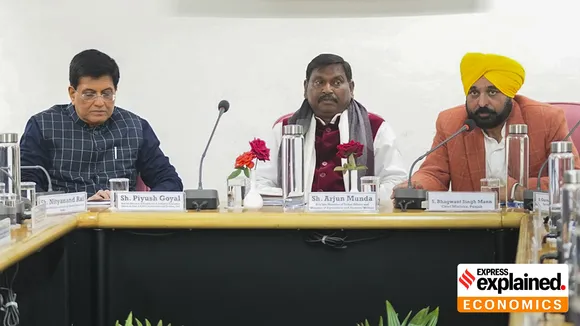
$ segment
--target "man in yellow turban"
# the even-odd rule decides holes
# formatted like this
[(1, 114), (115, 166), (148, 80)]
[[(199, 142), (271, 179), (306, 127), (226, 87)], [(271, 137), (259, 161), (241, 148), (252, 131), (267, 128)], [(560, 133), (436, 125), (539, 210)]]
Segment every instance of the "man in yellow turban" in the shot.
[[(470, 132), (461, 134), (428, 156), (420, 168), (412, 177), (412, 185), (431, 191), (447, 191), (451, 186), (453, 191), (481, 191), (481, 179), (488, 178), (499, 179), (501, 184), (499, 200), (521, 205), (524, 189), (536, 187), (538, 172), (550, 153), (550, 142), (563, 140), (568, 132), (568, 125), (563, 110), (554, 106), (536, 101), (517, 94), (525, 81), (525, 71), (521, 64), (510, 58), (495, 54), (467, 53), (460, 62), (461, 79), (466, 100), (465, 104), (444, 111), (439, 114), (436, 124), (436, 134), (433, 141), (433, 148), (465, 125), (465, 119), (472, 119), (478, 128)], [(512, 124), (526, 124), (528, 128), (529, 144), (529, 173), (528, 184), (516, 180), (516, 173), (506, 171), (505, 139), (508, 126)], [(540, 182), (543, 189), (549, 188), (546, 168)], [(575, 168), (580, 168), (580, 161), (577, 150), (573, 148), (575, 159)]]
[(499, 141), (502, 139), (502, 130), (511, 113), (513, 106), (513, 99), (525, 81), (525, 70), (517, 61), (500, 55), (475, 53), (468, 53), (463, 58), (460, 65), (460, 69), (464, 92), (466, 96), (466, 105), (468, 118), (473, 119), (478, 127), (486, 131), (489, 136)]

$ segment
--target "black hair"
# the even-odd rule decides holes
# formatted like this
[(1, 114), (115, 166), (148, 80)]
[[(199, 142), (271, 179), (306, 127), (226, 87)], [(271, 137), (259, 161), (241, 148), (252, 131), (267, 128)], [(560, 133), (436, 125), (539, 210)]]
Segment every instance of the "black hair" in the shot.
[(110, 76), (116, 90), (120, 77), (119, 67), (113, 58), (104, 53), (94, 49), (88, 49), (76, 54), (70, 62), (69, 71), (69, 81), (71, 86), (76, 89), (78, 86), (79, 82), (82, 77), (88, 77), (97, 78), (105, 76)]
[(352, 79), (352, 70), (350, 64), (341, 57), (337, 55), (333, 54), (320, 54), (313, 59), (308, 65), (306, 71), (306, 80), (309, 80), (314, 70), (335, 64), (341, 64), (345, 72), (347, 79), (350, 82)]

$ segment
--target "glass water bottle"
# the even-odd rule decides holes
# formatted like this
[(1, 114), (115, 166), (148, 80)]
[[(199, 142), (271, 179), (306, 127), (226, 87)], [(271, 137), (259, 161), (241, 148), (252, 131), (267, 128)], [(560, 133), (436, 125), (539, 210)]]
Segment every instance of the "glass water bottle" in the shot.
[(556, 221), (560, 219), (561, 215), (561, 202), (562, 198), (561, 189), (563, 185), (565, 172), (574, 168), (574, 157), (572, 151), (573, 146), (572, 142), (566, 141), (551, 142), (551, 153), (548, 159), (549, 179), (549, 209), (551, 228), (556, 227)]
[(281, 168), (282, 176), (281, 176), (283, 204), (284, 210), (290, 210), (303, 209), (305, 202), (304, 175), (304, 144), (303, 127), (300, 125), (285, 125), (283, 128), (283, 133), (281, 145), (282, 157)]
[[(509, 183), (509, 180), (513, 180), (524, 189), (528, 189), (529, 169), (529, 149), (528, 126), (525, 124), (514, 124), (509, 125), (508, 134), (506, 138), (506, 169), (507, 173), (505, 181), (506, 187)], [(506, 208), (510, 209), (515, 208), (523, 208), (523, 198), (513, 198), (512, 188), (506, 188), (505, 197), (500, 200), (505, 200)]]
[(18, 140), (18, 134), (14, 133), (5, 133), (0, 135), (0, 182), (5, 183), (5, 192), (8, 193), (15, 194), (17, 199), (19, 199), (21, 194), (20, 183), (21, 185), (20, 150)]
[(20, 148), (18, 142), (18, 134), (14, 133), (5, 133), (0, 135), (0, 182), (4, 183), (6, 188), (0, 199), (0, 221), (8, 217), (13, 225), (20, 224), (24, 217), (24, 204), (21, 199), (21, 177)]
[[(557, 228), (560, 232), (560, 236), (557, 238), (558, 264), (567, 264), (569, 272), (569, 284), (565, 284), (569, 292), (569, 296), (573, 295), (576, 281), (573, 276), (576, 271), (575, 265), (576, 249), (574, 245), (574, 238), (573, 233), (575, 229), (575, 223), (577, 219), (579, 210), (578, 202), (580, 186), (580, 170), (569, 170), (564, 173), (564, 183), (561, 189), (562, 199), (561, 219), (557, 220)], [(572, 314), (566, 314), (566, 319), (568, 320)]]
[[(569, 296), (570, 300), (569, 311), (567, 315), (566, 321), (571, 321), (575, 325), (580, 325), (580, 240), (580, 233), (575, 225), (580, 215), (580, 205), (579, 201), (580, 197), (580, 184), (576, 184), (577, 190), (576, 194), (569, 196), (567, 192), (568, 188), (566, 183), (563, 188), (563, 221), (566, 211), (566, 206), (565, 202), (569, 199), (573, 199), (571, 206), (574, 211), (570, 216), (570, 220), (568, 232), (563, 231), (560, 240), (564, 240), (567, 232), (570, 236), (571, 244), (570, 252), (571, 268), (569, 269), (570, 291)], [(577, 173), (576, 176), (576, 181), (580, 183), (580, 172), (576, 172), (578, 169), (573, 171)], [(563, 245), (561, 249), (565, 249)]]

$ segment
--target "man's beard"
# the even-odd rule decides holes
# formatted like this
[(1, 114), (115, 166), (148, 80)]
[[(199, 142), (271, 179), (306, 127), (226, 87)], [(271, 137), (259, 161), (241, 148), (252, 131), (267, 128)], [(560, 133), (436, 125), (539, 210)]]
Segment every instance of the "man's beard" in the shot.
[[(468, 118), (474, 120), (475, 124), (480, 128), (484, 130), (491, 129), (498, 127), (504, 123), (509, 117), (511, 113), (513, 105), (512, 103), (512, 99), (508, 98), (505, 103), (503, 109), (498, 113), (493, 110), (486, 107), (478, 107), (476, 111), (471, 112), (467, 107), (467, 102), (466, 105), (466, 109)], [(486, 117), (481, 117), (480, 114), (482, 113), (486, 113), (489, 115)]]

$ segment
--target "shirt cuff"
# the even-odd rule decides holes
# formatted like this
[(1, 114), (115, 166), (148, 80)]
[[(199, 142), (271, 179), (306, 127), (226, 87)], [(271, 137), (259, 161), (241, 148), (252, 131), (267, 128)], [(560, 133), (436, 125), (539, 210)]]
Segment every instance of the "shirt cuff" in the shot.
[(515, 200), (515, 193), (516, 187), (520, 185), (519, 183), (514, 183), (511, 189), (510, 196), (510, 200), (513, 201)]

